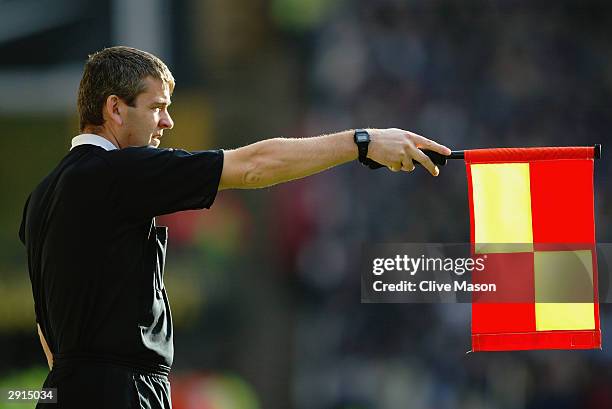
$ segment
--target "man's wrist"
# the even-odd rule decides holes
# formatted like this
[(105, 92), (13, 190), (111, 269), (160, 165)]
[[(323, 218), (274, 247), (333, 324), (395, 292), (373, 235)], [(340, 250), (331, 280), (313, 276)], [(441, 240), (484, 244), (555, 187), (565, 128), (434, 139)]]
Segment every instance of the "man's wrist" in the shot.
[(384, 166), (370, 158), (371, 146), (372, 138), (372, 134), (374, 130), (370, 129), (363, 129), (359, 128), (354, 131), (354, 141), (357, 146), (358, 150), (358, 158), (359, 162), (371, 169), (378, 169)]
[(359, 128), (354, 130), (354, 142), (357, 147), (358, 151), (358, 159), (360, 163), (365, 164), (365, 161), (368, 155), (368, 149), (370, 142), (370, 135), (367, 130)]

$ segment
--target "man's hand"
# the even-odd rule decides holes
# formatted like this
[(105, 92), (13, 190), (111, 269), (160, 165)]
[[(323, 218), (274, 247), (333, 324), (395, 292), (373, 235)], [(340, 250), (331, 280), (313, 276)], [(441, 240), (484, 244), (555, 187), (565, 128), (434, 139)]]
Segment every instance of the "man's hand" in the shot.
[(367, 129), (371, 139), (368, 149), (368, 158), (388, 167), (392, 171), (396, 172), (401, 170), (411, 172), (414, 168), (414, 159), (420, 163), (434, 176), (439, 175), (439, 170), (429, 157), (422, 152), (419, 148), (431, 150), (439, 153), (443, 155), (450, 155), (452, 150), (444, 146), (417, 134), (397, 128), (389, 129)]
[(37, 324), (37, 329), (41, 344), (47, 360), (50, 371), (53, 367), (53, 355), (49, 348), (49, 347), (43, 334), (39, 324)]

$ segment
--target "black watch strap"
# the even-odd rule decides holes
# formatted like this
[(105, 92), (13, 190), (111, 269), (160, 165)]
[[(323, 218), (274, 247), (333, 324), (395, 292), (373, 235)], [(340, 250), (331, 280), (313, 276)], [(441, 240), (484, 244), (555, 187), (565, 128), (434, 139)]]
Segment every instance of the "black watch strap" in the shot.
[(367, 157), (368, 152), (368, 148), (370, 141), (370, 137), (368, 132), (364, 129), (355, 129), (354, 140), (358, 148), (358, 154), (359, 162), (371, 169), (377, 169), (385, 166)]
[(362, 162), (363, 164), (367, 166), (371, 169), (378, 169), (383, 167), (385, 166), (369, 158), (366, 158), (364, 162)]

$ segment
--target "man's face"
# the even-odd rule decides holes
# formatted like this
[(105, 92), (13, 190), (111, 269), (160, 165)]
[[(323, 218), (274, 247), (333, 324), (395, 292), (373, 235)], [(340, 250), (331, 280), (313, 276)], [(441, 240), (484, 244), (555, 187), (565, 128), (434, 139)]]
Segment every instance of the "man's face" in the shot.
[(159, 146), (164, 129), (171, 129), (173, 126), (173, 122), (168, 111), (168, 107), (171, 103), (169, 89), (168, 85), (160, 80), (147, 77), (144, 81), (146, 87), (144, 91), (136, 97), (133, 107), (127, 106), (127, 113), (123, 126), (124, 132), (124, 139), (128, 146), (145, 146), (149, 145), (155, 147)]

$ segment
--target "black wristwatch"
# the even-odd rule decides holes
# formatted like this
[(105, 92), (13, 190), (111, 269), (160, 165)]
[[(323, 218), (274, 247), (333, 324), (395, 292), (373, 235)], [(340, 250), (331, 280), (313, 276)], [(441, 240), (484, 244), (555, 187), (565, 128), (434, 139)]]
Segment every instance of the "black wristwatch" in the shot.
[(363, 165), (367, 166), (371, 169), (377, 169), (385, 166), (367, 157), (368, 152), (368, 148), (370, 141), (370, 136), (368, 132), (364, 129), (356, 129), (354, 133), (354, 141), (358, 148), (358, 156), (359, 160)]

